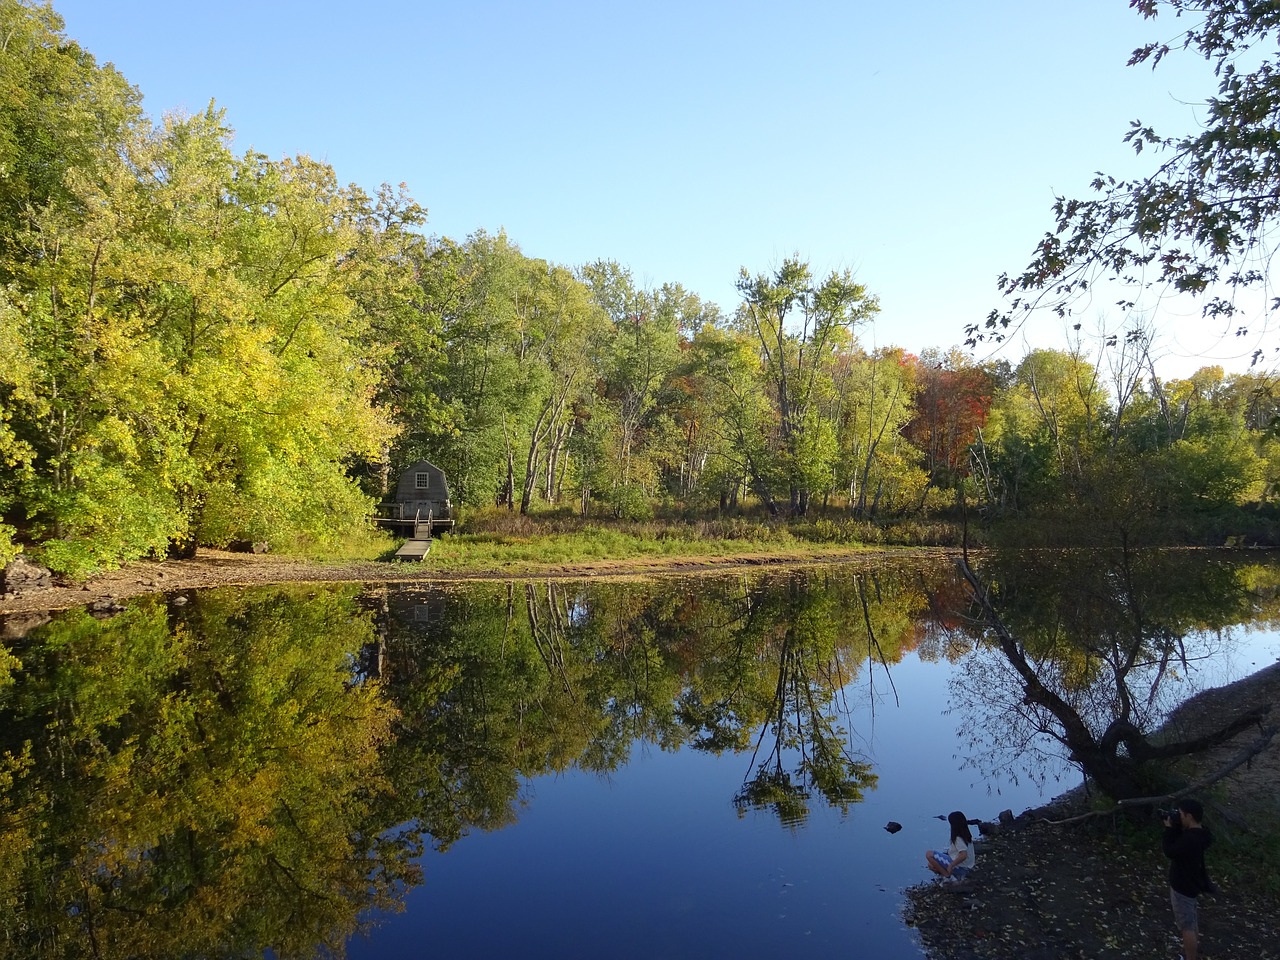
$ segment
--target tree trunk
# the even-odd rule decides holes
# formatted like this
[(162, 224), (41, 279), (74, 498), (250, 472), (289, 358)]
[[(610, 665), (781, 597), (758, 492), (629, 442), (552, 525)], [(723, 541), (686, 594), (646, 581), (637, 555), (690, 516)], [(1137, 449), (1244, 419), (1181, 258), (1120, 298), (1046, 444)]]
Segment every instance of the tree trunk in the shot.
[(505, 503), (509, 511), (514, 510), (514, 456), (505, 415), (503, 415), (503, 429), (507, 458), (505, 482), (499, 504)]
[(527, 515), (537, 483), (539, 462), (542, 445), (552, 433), (564, 411), (568, 396), (574, 379), (574, 375), (567, 375), (562, 379), (557, 392), (547, 397), (530, 432), (529, 449), (526, 461), (526, 474), (522, 490), (520, 511), (521, 515)]
[(773, 499), (768, 486), (758, 474), (753, 470), (751, 473), (751, 484), (752, 488), (765, 506), (769, 513), (770, 517), (777, 517), (779, 511), (776, 503)]

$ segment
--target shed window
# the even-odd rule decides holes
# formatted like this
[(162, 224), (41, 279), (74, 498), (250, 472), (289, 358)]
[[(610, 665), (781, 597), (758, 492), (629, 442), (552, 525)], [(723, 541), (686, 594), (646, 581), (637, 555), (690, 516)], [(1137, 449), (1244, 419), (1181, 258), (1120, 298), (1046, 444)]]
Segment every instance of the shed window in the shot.
[(430, 488), (430, 475), (426, 472), (419, 472), (415, 474), (415, 489), (420, 490), (426, 490)]

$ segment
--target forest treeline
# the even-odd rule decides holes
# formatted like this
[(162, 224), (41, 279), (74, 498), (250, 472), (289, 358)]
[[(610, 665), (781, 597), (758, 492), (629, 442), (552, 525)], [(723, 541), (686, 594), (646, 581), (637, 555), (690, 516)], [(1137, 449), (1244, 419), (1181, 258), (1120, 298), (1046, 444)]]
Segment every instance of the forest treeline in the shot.
[(278, 160), (236, 149), (223, 111), (149, 119), (134, 86), (73, 42), (50, 5), (0, 0), (0, 521), (0, 563), (22, 546), (56, 569), (77, 573), (144, 555), (178, 554), (237, 540), (332, 544), (365, 525), (399, 468), (424, 457), (444, 468), (461, 511), (495, 505), (523, 513), (549, 508), (636, 521), (663, 512), (760, 511), (776, 518), (838, 514), (871, 521), (948, 510), (963, 499), (993, 517), (1047, 517), (1119, 530), (1270, 501), (1280, 463), (1273, 379), (1206, 368), (1186, 380), (1160, 380), (1141, 334), (1121, 338), (1096, 356), (1077, 348), (1032, 351), (1019, 363), (976, 361), (961, 351), (867, 346), (880, 307), (873, 292), (846, 272), (820, 276), (798, 257), (738, 279), (739, 302), (729, 313), (674, 282), (648, 288), (610, 259), (572, 267), (529, 257), (504, 233), (448, 238), (428, 234), (426, 212), (402, 185), (366, 192), (306, 155)]

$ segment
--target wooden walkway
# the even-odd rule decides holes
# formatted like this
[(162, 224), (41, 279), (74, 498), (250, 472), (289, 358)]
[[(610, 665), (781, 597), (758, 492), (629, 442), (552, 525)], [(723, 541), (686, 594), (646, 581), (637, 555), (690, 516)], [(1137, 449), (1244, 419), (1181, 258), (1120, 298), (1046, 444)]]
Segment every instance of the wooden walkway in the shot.
[(399, 560), (421, 560), (429, 553), (432, 543), (432, 520), (415, 521), (413, 535), (395, 554), (395, 558)]

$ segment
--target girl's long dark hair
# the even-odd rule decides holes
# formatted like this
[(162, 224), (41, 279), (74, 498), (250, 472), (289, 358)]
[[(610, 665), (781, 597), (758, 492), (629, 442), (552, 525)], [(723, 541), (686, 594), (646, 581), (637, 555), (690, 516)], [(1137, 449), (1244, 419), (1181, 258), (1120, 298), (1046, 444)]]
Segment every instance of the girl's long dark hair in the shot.
[(953, 842), (957, 839), (963, 839), (967, 845), (972, 845), (973, 841), (972, 835), (965, 815), (959, 811), (954, 811), (948, 815), (948, 821), (951, 828), (951, 839)]

